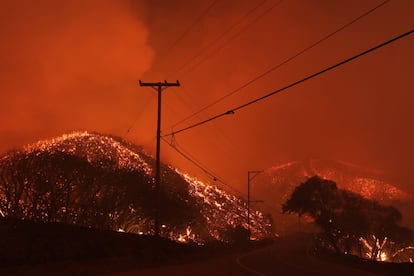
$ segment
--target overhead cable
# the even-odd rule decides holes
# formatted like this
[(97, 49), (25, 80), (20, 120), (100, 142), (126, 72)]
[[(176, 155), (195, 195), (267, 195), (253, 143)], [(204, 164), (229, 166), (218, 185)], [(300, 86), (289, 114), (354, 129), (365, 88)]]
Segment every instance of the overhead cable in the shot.
[(306, 81), (314, 78), (325, 73), (343, 65), (361, 57), (381, 48), (398, 40), (411, 35), (414, 31), (412, 28), (411, 30), (404, 33), (362, 52), (344, 60), (335, 64), (324, 69), (292, 83), (274, 91), (268, 93), (260, 97), (228, 110), (222, 113), (216, 115), (204, 120), (170, 133), (163, 135), (163, 137), (174, 135), (191, 129), (222, 117), (226, 115), (233, 114), (237, 111), (259, 102), (264, 100), (276, 94), (298, 85)]
[(210, 49), (211, 48), (219, 41), (224, 37), (232, 30), (237, 26), (243, 22), (246, 18), (266, 2), (268, 0), (263, 0), (257, 5), (252, 8), (237, 21), (233, 24), (227, 29), (218, 36), (215, 39), (189, 59), (177, 69), (172, 73), (167, 76), (168, 77), (173, 74), (176, 74), (180, 72), (186, 67), (194, 60), (198, 58), (203, 55), (203, 53)]
[[(223, 43), (217, 47), (212, 51), (203, 57), (196, 63), (191, 66), (187, 71), (187, 73), (189, 72), (208, 60), (209, 58), (217, 53), (227, 45), (256, 23), (261, 19), (265, 17), (268, 14), (275, 8), (280, 4), (282, 3), (282, 0), (280, 0), (265, 10), (241, 29)], [(182, 75), (179, 76), (182, 77)]]
[[(235, 192), (241, 196), (246, 197), (247, 199), (247, 194), (246, 194), (235, 188), (225, 182), (210, 170), (208, 169), (198, 161), (196, 161), (194, 157), (189, 154), (184, 152), (177, 144), (173, 142), (169, 142), (166, 138), (162, 138), (162, 140), (166, 143), (179, 154), (183, 157), (188, 161), (197, 167), (205, 173), (215, 181), (217, 181), (224, 185), (234, 192)], [(269, 209), (271, 209), (275, 211), (281, 211), (264, 202), (261, 202)], [(252, 201), (255, 201), (255, 198), (251, 197)]]
[(272, 67), (244, 84), (233, 90), (221, 97), (197, 111), (179, 121), (173, 125), (173, 128), (178, 125), (190, 119), (227, 98), (240, 91), (279, 68), (300, 56), (331, 37), (365, 17), (390, 1), (391, 0), (386, 0), (369, 10), (360, 15), (344, 25), (327, 35), (312, 44), (285, 60)]

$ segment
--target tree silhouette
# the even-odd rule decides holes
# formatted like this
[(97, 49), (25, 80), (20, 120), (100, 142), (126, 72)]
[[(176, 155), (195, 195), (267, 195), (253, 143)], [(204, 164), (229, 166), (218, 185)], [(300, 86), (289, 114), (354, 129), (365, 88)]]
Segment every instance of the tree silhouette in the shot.
[[(96, 228), (115, 230), (144, 234), (151, 234), (154, 228), (155, 209), (159, 206), (160, 234), (176, 240), (192, 240), (204, 242), (221, 238), (226, 225), (244, 225), (246, 220), (245, 204), (244, 200), (208, 183), (204, 183), (165, 164), (161, 164), (161, 185), (159, 193), (155, 192), (153, 171), (155, 160), (140, 148), (120, 138), (84, 132), (75, 132), (27, 146), (20, 151), (14, 151), (0, 157), (0, 215), (43, 222), (60, 222)], [(252, 234), (263, 237), (269, 233), (261, 213), (253, 213), (251, 226)]]
[(384, 206), (375, 201), (364, 198), (357, 194), (347, 191), (338, 189), (335, 182), (315, 176), (310, 178), (296, 188), (290, 197), (282, 206), (283, 213), (296, 213), (300, 215), (306, 214), (312, 217), (317, 225), (322, 229), (326, 240), (337, 253), (353, 254), (377, 260), (381, 259), (381, 254), (385, 249), (387, 241), (392, 240), (394, 244), (397, 243), (401, 246), (405, 246), (410, 242), (412, 235), (412, 231), (398, 225), (402, 218), (401, 214), (396, 208), (389, 206)]
[[(152, 222), (154, 215), (155, 203), (154, 199), (153, 178), (143, 171), (125, 167), (119, 167), (113, 159), (103, 156), (90, 163), (86, 158), (60, 151), (51, 152), (38, 150), (27, 152), (12, 151), (7, 154), (7, 158), (0, 159), (0, 207), (4, 215), (21, 219), (46, 222), (60, 222), (103, 229), (117, 230), (121, 228), (128, 228), (149, 233), (152, 229)], [(188, 226), (207, 223), (200, 216), (200, 206), (193, 197), (189, 195), (187, 183), (170, 169), (163, 165), (162, 172), (162, 178), (165, 184), (161, 188), (160, 192), (162, 223), (166, 225), (164, 231), (166, 235), (173, 231), (185, 232)]]

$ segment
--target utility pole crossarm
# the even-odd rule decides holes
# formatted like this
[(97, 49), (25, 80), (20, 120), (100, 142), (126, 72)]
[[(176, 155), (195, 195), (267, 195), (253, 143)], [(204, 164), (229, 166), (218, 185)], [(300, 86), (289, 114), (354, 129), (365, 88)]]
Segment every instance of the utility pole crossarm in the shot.
[(160, 86), (163, 87), (180, 86), (180, 82), (178, 80), (174, 83), (170, 83), (165, 80), (163, 81), (165, 82), (142, 82), (140, 79), (139, 82), (140, 86), (144, 87), (145, 86), (156, 87)]

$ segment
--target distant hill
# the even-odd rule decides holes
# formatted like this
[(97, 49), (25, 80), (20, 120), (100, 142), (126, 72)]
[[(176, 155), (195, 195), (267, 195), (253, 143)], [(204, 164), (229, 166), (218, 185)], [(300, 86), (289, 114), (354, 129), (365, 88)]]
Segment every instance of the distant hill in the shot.
[(296, 229), (300, 226), (297, 219), (286, 219), (286, 215), (281, 215), (281, 204), (285, 202), (291, 194), (296, 186), (304, 182), (310, 177), (317, 175), (323, 178), (335, 181), (339, 188), (351, 191), (370, 199), (378, 201), (386, 205), (392, 205), (398, 208), (402, 211), (406, 221), (410, 222), (412, 212), (408, 210), (408, 206), (413, 206), (413, 196), (403, 191), (391, 183), (384, 181), (384, 177), (380, 172), (374, 171), (359, 167), (355, 165), (335, 160), (331, 160), (310, 159), (303, 161), (295, 161), (274, 166), (266, 170), (253, 181), (252, 188), (252, 195), (256, 198), (263, 200), (274, 208), (272, 214), (276, 221), (276, 230), (291, 229), (293, 224)]
[[(75, 132), (26, 146), (21, 150), (10, 152), (0, 158), (0, 215), (35, 221), (64, 223), (109, 230), (129, 232), (139, 234), (151, 234), (153, 230), (153, 221), (155, 205), (153, 170), (154, 160), (139, 147), (116, 137), (86, 132)], [(226, 240), (234, 227), (241, 225), (246, 227), (247, 213), (245, 201), (217, 187), (204, 183), (169, 166), (162, 164), (161, 176), (162, 180), (160, 195), (160, 211), (161, 235), (174, 240), (204, 242), (210, 240)], [(252, 212), (252, 235), (259, 238), (269, 234), (268, 223), (260, 212)]]

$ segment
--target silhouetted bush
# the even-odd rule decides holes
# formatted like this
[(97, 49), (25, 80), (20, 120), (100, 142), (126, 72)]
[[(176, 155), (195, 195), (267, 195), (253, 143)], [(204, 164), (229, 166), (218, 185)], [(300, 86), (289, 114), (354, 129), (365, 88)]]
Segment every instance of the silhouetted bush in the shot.
[(357, 255), (361, 257), (368, 257), (374, 260), (383, 260), (382, 253), (387, 252), (388, 260), (401, 248), (409, 245), (412, 240), (413, 231), (409, 229), (398, 225), (402, 218), (401, 212), (392, 206), (384, 206), (375, 201), (367, 199), (357, 194), (344, 190), (338, 189), (335, 182), (314, 176), (310, 178), (296, 188), (288, 200), (283, 204), (282, 209), (284, 213), (296, 213), (300, 215), (306, 214), (314, 219), (316, 224), (323, 230), (324, 238), (320, 240), (321, 244), (328, 248), (331, 248), (338, 253)]

